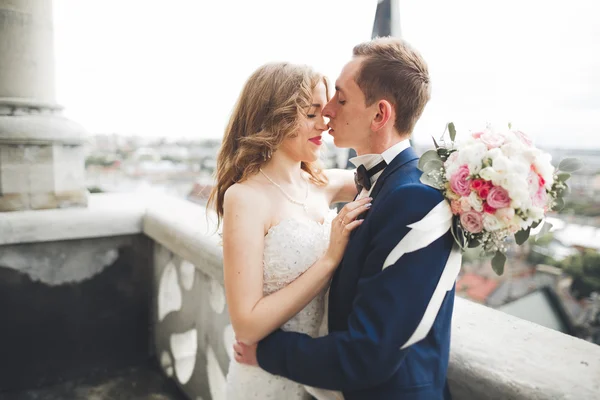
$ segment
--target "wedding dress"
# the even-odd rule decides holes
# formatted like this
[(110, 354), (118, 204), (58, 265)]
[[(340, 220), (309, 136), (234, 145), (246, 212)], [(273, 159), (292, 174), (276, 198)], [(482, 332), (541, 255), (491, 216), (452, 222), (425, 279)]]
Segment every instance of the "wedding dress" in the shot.
[[(335, 211), (331, 210), (322, 223), (309, 219), (284, 219), (277, 225), (271, 227), (265, 237), (263, 261), (263, 293), (267, 295), (277, 291), (294, 281), (324, 254), (328, 246), (332, 219), (336, 216)], [(307, 390), (318, 399), (333, 398), (324, 394), (316, 394), (321, 389), (313, 389), (279, 376), (272, 375), (258, 367), (243, 365), (231, 360), (227, 377), (227, 400), (266, 399), (304, 400), (311, 398)], [(280, 328), (286, 331), (292, 331), (304, 333), (314, 337), (318, 336), (320, 328), (325, 316), (325, 301), (326, 289)]]

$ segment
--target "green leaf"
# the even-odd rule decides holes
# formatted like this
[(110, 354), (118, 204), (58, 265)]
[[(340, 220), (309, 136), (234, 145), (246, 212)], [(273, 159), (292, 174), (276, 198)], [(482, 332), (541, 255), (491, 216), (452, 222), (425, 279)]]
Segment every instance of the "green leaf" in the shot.
[(434, 145), (436, 149), (440, 148), (440, 147), (433, 136), (432, 135), (432, 139), (434, 143)]
[(424, 171), (424, 167), (426, 163), (432, 160), (440, 160), (440, 158), (436, 150), (429, 150), (423, 154), (419, 160), (418, 165), (419, 170)]
[(571, 176), (571, 174), (569, 173), (564, 172), (557, 174), (557, 180), (562, 182), (566, 182)]
[(428, 173), (434, 170), (438, 170), (443, 167), (443, 164), (441, 160), (437, 159), (438, 160), (434, 159), (425, 163), (423, 167), (423, 172)]
[(565, 204), (565, 203), (562, 197), (558, 197), (555, 199), (555, 203), (552, 209), (554, 210), (552, 211), (560, 211), (564, 208)]
[(440, 182), (439, 183), (436, 179), (425, 173), (423, 173), (420, 178), (420, 181), (424, 184), (432, 187), (436, 189), (441, 190), (443, 187)]
[(562, 160), (559, 164), (558, 169), (563, 172), (571, 173), (576, 171), (582, 168), (583, 164), (582, 163), (579, 159), (573, 158), (567, 158)]
[(526, 242), (530, 235), (530, 229), (532, 228), (528, 228), (525, 230), (521, 230), (517, 232), (514, 236), (515, 236), (515, 240), (518, 245), (521, 245)]
[(497, 251), (491, 261), (492, 267), (495, 273), (499, 276), (503, 274), (506, 260), (506, 256), (501, 252)]
[(477, 239), (473, 239), (468, 243), (468, 247), (471, 248), (475, 248), (480, 246), (481, 244), (481, 242)]
[(509, 130), (512, 129), (512, 124), (510, 121), (508, 124), (508, 128)]
[(535, 221), (533, 224), (532, 222), (531, 229), (533, 229), (537, 228), (542, 221), (543, 220), (538, 220), (540, 221)]
[(448, 128), (451, 141), (454, 142), (456, 135), (456, 131), (455, 126), (453, 122), (449, 122), (451, 123), (448, 123)]

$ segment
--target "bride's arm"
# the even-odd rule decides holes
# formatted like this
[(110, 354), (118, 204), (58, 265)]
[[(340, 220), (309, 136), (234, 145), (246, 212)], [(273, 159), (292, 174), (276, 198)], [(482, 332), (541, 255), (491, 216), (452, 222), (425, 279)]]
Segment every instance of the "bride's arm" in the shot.
[(229, 314), (238, 341), (248, 344), (254, 344), (281, 326), (300, 311), (327, 286), (337, 265), (338, 261), (326, 255), (321, 258), (299, 277), (284, 288), (270, 295), (263, 296), (263, 264), (264, 232), (268, 224), (268, 202), (251, 188), (240, 185), (234, 185), (227, 190), (224, 201), (223, 236), (224, 258), (224, 281)]
[(357, 193), (356, 187), (354, 181), (354, 170), (334, 169), (329, 169), (324, 171), (329, 181), (327, 188), (327, 192), (330, 200), (330, 204), (341, 202), (350, 202), (356, 197)]

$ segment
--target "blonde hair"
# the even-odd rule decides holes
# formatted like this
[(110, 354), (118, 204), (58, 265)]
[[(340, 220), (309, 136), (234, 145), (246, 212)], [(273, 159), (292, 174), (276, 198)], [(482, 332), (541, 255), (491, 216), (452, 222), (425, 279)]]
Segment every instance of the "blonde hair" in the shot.
[(381, 99), (385, 99), (391, 102), (395, 108), (396, 113), (395, 128), (401, 134), (411, 134), (426, 105), (430, 98), (430, 81), (427, 64), (420, 54), (404, 40), (390, 37), (383, 37), (362, 43), (354, 47), (353, 56), (361, 56), (365, 58), (355, 79), (357, 84), (365, 96), (367, 107)]
[[(312, 102), (312, 92), (320, 81), (325, 84), (327, 98), (329, 98), (327, 82), (323, 75), (317, 73), (308, 66), (285, 63), (273, 63), (264, 65), (255, 71), (247, 81), (237, 101), (229, 121), (217, 159), (216, 182), (208, 201), (209, 206), (214, 206), (220, 224), (224, 210), (224, 197), (226, 190), (236, 182), (241, 182), (258, 172), (261, 167), (286, 138), (297, 135), (301, 114), (305, 115)], [(312, 182), (318, 185), (326, 184), (327, 180), (321, 169), (313, 163), (301, 162), (301, 168), (309, 174)]]

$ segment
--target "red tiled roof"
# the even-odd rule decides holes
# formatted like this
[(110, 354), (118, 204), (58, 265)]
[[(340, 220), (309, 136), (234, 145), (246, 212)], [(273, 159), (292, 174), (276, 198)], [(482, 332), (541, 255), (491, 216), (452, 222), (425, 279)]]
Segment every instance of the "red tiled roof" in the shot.
[(456, 284), (457, 293), (479, 302), (484, 302), (491, 293), (495, 290), (498, 285), (498, 282), (472, 273), (467, 273), (459, 278)]

